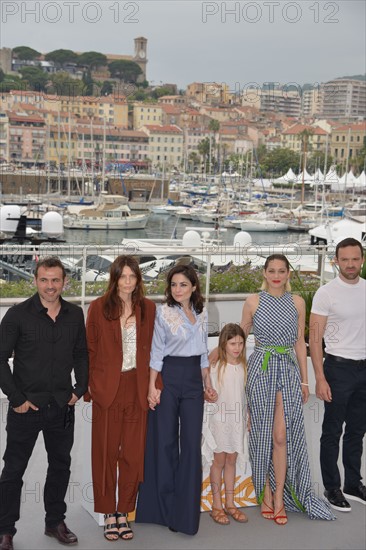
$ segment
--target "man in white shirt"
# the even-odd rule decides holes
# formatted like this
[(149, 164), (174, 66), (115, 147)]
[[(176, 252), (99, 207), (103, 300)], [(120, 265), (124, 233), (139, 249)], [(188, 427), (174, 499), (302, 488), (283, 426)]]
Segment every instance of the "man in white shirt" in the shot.
[[(366, 281), (359, 276), (363, 262), (363, 249), (360, 242), (352, 238), (348, 238), (341, 241), (336, 248), (335, 262), (339, 268), (339, 276), (319, 289), (314, 296), (310, 319), (310, 351), (316, 379), (316, 396), (324, 401), (324, 415), (321, 438), (320, 459), (325, 495), (332, 507), (340, 511), (348, 512), (352, 509), (345, 497), (366, 504), (366, 488), (361, 481), (361, 464), (363, 437), (366, 431)], [(341, 489), (341, 480), (338, 467), (339, 443), (344, 423), (345, 429), (343, 438), (344, 494)], [(323, 366), (322, 338), (325, 342), (325, 357)]]

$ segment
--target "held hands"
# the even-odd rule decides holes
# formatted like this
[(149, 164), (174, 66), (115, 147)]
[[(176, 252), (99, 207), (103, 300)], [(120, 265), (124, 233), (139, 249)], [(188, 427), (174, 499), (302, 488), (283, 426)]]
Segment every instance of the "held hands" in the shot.
[(24, 413), (28, 412), (29, 409), (34, 409), (32, 410), (38, 411), (39, 409), (34, 404), (27, 400), (21, 405), (17, 407), (14, 407), (13, 410), (17, 413), (23, 414)]
[(212, 403), (216, 402), (218, 398), (218, 394), (216, 390), (211, 387), (206, 387), (204, 393), (204, 399), (208, 402)]
[(148, 397), (147, 398), (150, 410), (155, 410), (156, 405), (159, 405), (160, 403), (161, 390), (156, 388), (154, 385), (153, 387), (149, 387)]
[(316, 395), (318, 398), (327, 402), (331, 402), (332, 400), (332, 396), (330, 387), (325, 378), (316, 381)]

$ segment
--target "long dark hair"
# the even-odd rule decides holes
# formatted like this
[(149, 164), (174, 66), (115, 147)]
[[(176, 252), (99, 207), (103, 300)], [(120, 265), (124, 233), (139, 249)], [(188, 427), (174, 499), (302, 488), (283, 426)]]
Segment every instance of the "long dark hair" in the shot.
[(136, 306), (139, 305), (141, 308), (142, 320), (144, 313), (144, 288), (141, 273), (138, 262), (134, 257), (127, 255), (121, 255), (116, 258), (110, 267), (110, 275), (109, 282), (106, 293), (104, 295), (103, 314), (107, 320), (114, 320), (118, 318), (123, 314), (124, 308), (124, 303), (119, 296), (118, 291), (118, 282), (122, 274), (123, 268), (126, 266), (130, 268), (136, 276), (136, 286), (132, 294), (132, 315), (134, 315)]
[(195, 270), (192, 266), (180, 264), (173, 267), (169, 272), (167, 276), (167, 283), (165, 291), (166, 302), (169, 307), (177, 306), (181, 307), (181, 304), (175, 301), (172, 295), (171, 290), (171, 284), (173, 276), (177, 274), (182, 274), (190, 281), (192, 285), (196, 287), (191, 296), (190, 301), (196, 313), (199, 314), (203, 311), (203, 298), (201, 294), (199, 279)]

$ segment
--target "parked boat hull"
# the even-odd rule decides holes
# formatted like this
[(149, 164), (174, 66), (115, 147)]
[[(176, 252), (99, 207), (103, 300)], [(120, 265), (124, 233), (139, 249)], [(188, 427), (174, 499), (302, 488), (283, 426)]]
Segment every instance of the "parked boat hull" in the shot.
[(78, 217), (64, 216), (64, 228), (69, 229), (101, 230), (116, 230), (139, 229), (144, 229), (147, 224), (149, 216), (147, 215), (143, 215), (139, 216), (130, 216), (123, 219), (99, 218)]

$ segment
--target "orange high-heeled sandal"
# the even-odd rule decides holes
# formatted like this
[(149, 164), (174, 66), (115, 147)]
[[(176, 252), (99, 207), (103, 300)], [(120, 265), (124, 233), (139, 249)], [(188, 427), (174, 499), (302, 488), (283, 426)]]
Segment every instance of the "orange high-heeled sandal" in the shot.
[(272, 508), (263, 500), (263, 504), (266, 506), (267, 510), (261, 510), (261, 514), (263, 518), (270, 520), (273, 520), (274, 518), (274, 509)]
[[(274, 516), (274, 520), (277, 525), (286, 525), (288, 521), (288, 519), (285, 511), (285, 506), (283, 505), (279, 512), (275, 515)], [(281, 512), (284, 511), (285, 513), (284, 515), (281, 515)], [(286, 520), (284, 521), (277, 521), (279, 520)]]

